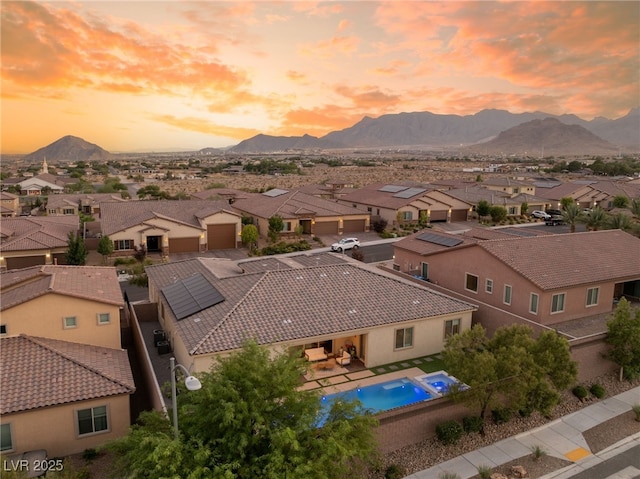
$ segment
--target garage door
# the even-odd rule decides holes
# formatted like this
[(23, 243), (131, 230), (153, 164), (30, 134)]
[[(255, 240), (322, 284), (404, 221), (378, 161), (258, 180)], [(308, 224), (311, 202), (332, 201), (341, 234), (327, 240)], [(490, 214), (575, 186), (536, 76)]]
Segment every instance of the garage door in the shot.
[(56, 264), (61, 265), (65, 265), (67, 264), (66, 255), (65, 253), (56, 253), (54, 254), (53, 255), (53, 263)]
[(452, 210), (452, 212), (451, 221), (456, 222), (468, 221), (467, 220), (467, 214), (468, 210), (464, 209), (460, 210)]
[(438, 221), (446, 221), (448, 212), (447, 210), (441, 210), (437, 211), (431, 211), (430, 220), (431, 222)]
[(338, 234), (338, 221), (328, 222), (320, 222), (316, 221), (314, 228), (314, 235), (319, 235)]
[(199, 237), (191, 237), (189, 238), (169, 238), (169, 254), (176, 253), (195, 252), (199, 252)]
[(25, 268), (38, 265), (42, 265), (46, 264), (45, 260), (45, 256), (26, 256), (24, 257), (12, 257), (6, 258), (7, 269), (18, 269)]
[(356, 220), (343, 220), (343, 233), (353, 233), (364, 232), (365, 228), (366, 220), (364, 219), (360, 219)]
[(226, 224), (207, 225), (207, 250), (225, 249), (236, 248), (236, 223)]

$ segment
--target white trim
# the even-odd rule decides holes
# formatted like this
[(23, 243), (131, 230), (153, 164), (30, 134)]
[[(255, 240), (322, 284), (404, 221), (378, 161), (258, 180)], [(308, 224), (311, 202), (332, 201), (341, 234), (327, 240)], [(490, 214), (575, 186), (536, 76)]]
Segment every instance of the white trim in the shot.
[[(97, 313), (97, 323), (99, 326), (111, 324), (111, 322), (110, 313), (106, 312), (107, 313)], [(107, 319), (106, 321), (101, 321), (101, 316), (104, 316), (102, 315), (106, 315)]]
[[(77, 316), (66, 316), (62, 318), (63, 322), (63, 329), (74, 329), (78, 327), (78, 320)], [(68, 325), (66, 321), (71, 319), (75, 320), (73, 325)]]
[[(538, 313), (540, 306), (540, 295), (534, 292), (530, 293), (529, 304), (529, 313), (536, 315), (538, 315)], [(536, 298), (536, 310), (534, 311), (531, 306), (532, 306), (532, 301), (534, 295)]]
[[(77, 438), (83, 438), (96, 435), (103, 434), (111, 432), (111, 424), (110, 417), (109, 404), (99, 405), (74, 409), (75, 430)], [(88, 433), (81, 434), (80, 432), (79, 417), (78, 413), (81, 411), (85, 411), (87, 410), (91, 410), (92, 426), (93, 431)], [(105, 412), (107, 424), (107, 428), (99, 431), (95, 431), (95, 418), (93, 410), (101, 407), (105, 407)]]
[[(597, 306), (599, 303), (599, 291), (600, 287), (590, 287), (592, 288), (587, 288), (585, 302), (585, 307), (588, 307), (586, 308)], [(595, 291), (596, 300), (592, 303), (589, 303), (589, 299), (590, 293), (591, 291)]]
[[(556, 293), (552, 295), (551, 299), (550, 310), (550, 314), (556, 314), (564, 312), (565, 308), (566, 298), (566, 292), (562, 292), (560, 293)], [(560, 309), (556, 311), (553, 310), (554, 297), (556, 297), (557, 296), (562, 296), (562, 309)]]
[[(513, 294), (513, 288), (510, 284), (505, 284), (503, 288), (503, 304), (510, 305), (512, 304)], [(506, 297), (507, 287), (509, 291), (509, 300), (507, 303)]]
[[(494, 285), (494, 281), (492, 279), (488, 278), (486, 278), (485, 281), (485, 293), (489, 294), (493, 294)], [(490, 289), (488, 288), (489, 282), (491, 286)]]

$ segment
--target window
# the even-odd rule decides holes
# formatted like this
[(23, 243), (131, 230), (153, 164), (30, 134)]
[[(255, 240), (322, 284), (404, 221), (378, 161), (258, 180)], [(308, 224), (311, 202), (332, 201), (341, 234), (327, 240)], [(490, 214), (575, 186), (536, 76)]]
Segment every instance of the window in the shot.
[(7, 328), (6, 324), (2, 324), (1, 326), (0, 324), (0, 335), (4, 335), (7, 334)]
[(402, 219), (405, 221), (411, 221), (413, 218), (413, 212), (411, 211), (406, 211), (402, 212)]
[(428, 279), (428, 271), (429, 267), (428, 263), (422, 262), (421, 265), (421, 275), (424, 280)]
[(13, 449), (11, 429), (11, 425), (9, 423), (5, 423), (0, 425), (0, 451), (9, 451)]
[(292, 230), (292, 223), (290, 222), (283, 222), (283, 232), (291, 232)]
[(64, 328), (67, 329), (76, 328), (77, 326), (77, 318), (75, 317), (64, 317), (63, 320)]
[(565, 293), (560, 293), (552, 296), (552, 298), (551, 313), (555, 313), (564, 311), (565, 295)]
[(83, 435), (96, 433), (108, 430), (107, 411), (106, 406), (101, 406), (97, 407), (77, 411), (78, 431), (78, 435)]
[(509, 285), (505, 285), (504, 288), (504, 295), (503, 302), (508, 305), (512, 304), (511, 303), (512, 291), (512, 287)]
[(599, 289), (600, 288), (597, 287), (593, 288), (589, 288), (587, 291), (587, 295), (586, 306), (593, 306), (598, 304)]
[(114, 250), (132, 250), (133, 248), (133, 241), (131, 240), (115, 240), (113, 241), (114, 245)]
[(514, 206), (512, 206), (508, 208), (508, 214), (511, 215), (516, 215), (517, 213), (517, 208)]
[(478, 276), (473, 275), (468, 273), (466, 273), (465, 282), (465, 289), (477, 293), (478, 289)]
[(492, 294), (493, 290), (493, 280), (491, 279), (486, 279), (485, 286), (485, 292), (489, 294)]
[(393, 270), (396, 271), (400, 271), (400, 265), (394, 263), (393, 266)]
[(100, 313), (96, 316), (98, 316), (98, 325), (101, 325), (110, 324), (110, 314), (108, 313)]
[(74, 209), (70, 208), (67, 208), (63, 209), (63, 214), (66, 215), (74, 215), (75, 213)]
[(372, 213), (372, 208), (371, 207), (367, 207), (367, 211), (370, 213)]
[(530, 298), (530, 303), (529, 312), (534, 314), (538, 313), (539, 295), (534, 293), (531, 293)]
[(395, 349), (400, 349), (412, 347), (413, 343), (413, 327), (408, 327), (410, 328), (405, 328), (396, 330), (395, 337)]
[(460, 331), (460, 319), (452, 319), (454, 320), (449, 320), (445, 321), (445, 338), (455, 334), (458, 334)]

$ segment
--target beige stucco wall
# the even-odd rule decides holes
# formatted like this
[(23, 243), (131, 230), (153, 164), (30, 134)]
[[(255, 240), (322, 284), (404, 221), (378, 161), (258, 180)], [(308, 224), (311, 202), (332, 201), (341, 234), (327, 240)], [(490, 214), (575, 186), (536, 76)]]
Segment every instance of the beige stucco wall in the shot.
[[(38, 337), (42, 337), (118, 349), (121, 349), (120, 326), (120, 310), (119, 306), (106, 303), (102, 303), (53, 293), (49, 293), (3, 311), (2, 316), (2, 323), (7, 325), (7, 334), (11, 336), (22, 334)], [(97, 313), (110, 313), (110, 324), (98, 325)], [(75, 316), (77, 320), (77, 327), (65, 329), (63, 318)]]
[(146, 243), (146, 236), (162, 236), (163, 240), (162, 244), (167, 246), (169, 238), (177, 238), (200, 237), (200, 245), (206, 244), (205, 231), (197, 227), (182, 224), (163, 219), (154, 218), (140, 225), (137, 225), (109, 235), (111, 240), (133, 240), (135, 245)]
[[(45, 449), (49, 457), (58, 457), (82, 452), (88, 448), (95, 448), (109, 441), (127, 434), (130, 423), (129, 394), (86, 401), (6, 415), (2, 415), (2, 424), (10, 424), (14, 449), (6, 453), (20, 453), (31, 450)], [(107, 405), (109, 431), (79, 437), (77, 433), (77, 425), (76, 410)]]
[[(405, 272), (420, 270), (422, 261), (429, 264), (429, 280), (447, 288), (465, 295), (471, 302), (477, 300), (537, 322), (547, 325), (587, 316), (610, 312), (612, 308), (614, 282), (596, 283), (577, 286), (572, 288), (544, 291), (509, 267), (498, 261), (477, 245), (447, 252), (423, 256), (396, 247), (394, 263), (400, 267), (400, 271)], [(565, 311), (551, 314), (552, 295), (565, 292)], [(600, 287), (598, 305), (586, 307), (587, 288)], [(478, 292), (474, 293), (465, 289), (466, 273), (478, 276)], [(539, 306), (537, 315), (529, 312), (531, 292), (539, 295)], [(510, 306), (503, 302), (505, 284), (512, 286), (512, 298)], [(485, 286), (487, 278), (493, 280), (493, 293), (486, 293)], [(527, 250), (520, 254), (528, 254)]]
[(7, 264), (6, 258), (18, 258), (34, 256), (45, 257), (45, 264), (54, 264), (54, 255), (66, 253), (68, 246), (63, 247), (33, 250), (13, 251), (5, 251), (0, 253), (0, 267), (5, 268)]

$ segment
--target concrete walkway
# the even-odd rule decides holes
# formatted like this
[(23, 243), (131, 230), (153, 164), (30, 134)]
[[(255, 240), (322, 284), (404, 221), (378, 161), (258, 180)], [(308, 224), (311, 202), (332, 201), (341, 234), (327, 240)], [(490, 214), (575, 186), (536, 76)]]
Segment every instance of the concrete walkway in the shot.
[[(640, 404), (640, 386), (618, 395), (608, 398), (533, 430), (503, 440), (439, 464), (431, 468), (409, 475), (406, 479), (438, 479), (445, 473), (455, 473), (461, 479), (467, 479), (477, 475), (479, 466), (484, 465), (495, 467), (532, 454), (532, 446), (541, 446), (548, 455), (571, 461), (572, 465), (544, 476), (545, 479), (568, 479), (575, 476), (590, 477), (588, 471), (636, 446), (640, 446), (640, 434), (636, 434), (596, 454), (592, 453), (582, 433), (595, 426), (630, 410), (634, 404)], [(606, 475), (591, 476), (598, 479), (636, 477), (640, 474), (635, 464), (625, 464), (622, 468), (612, 471)]]

